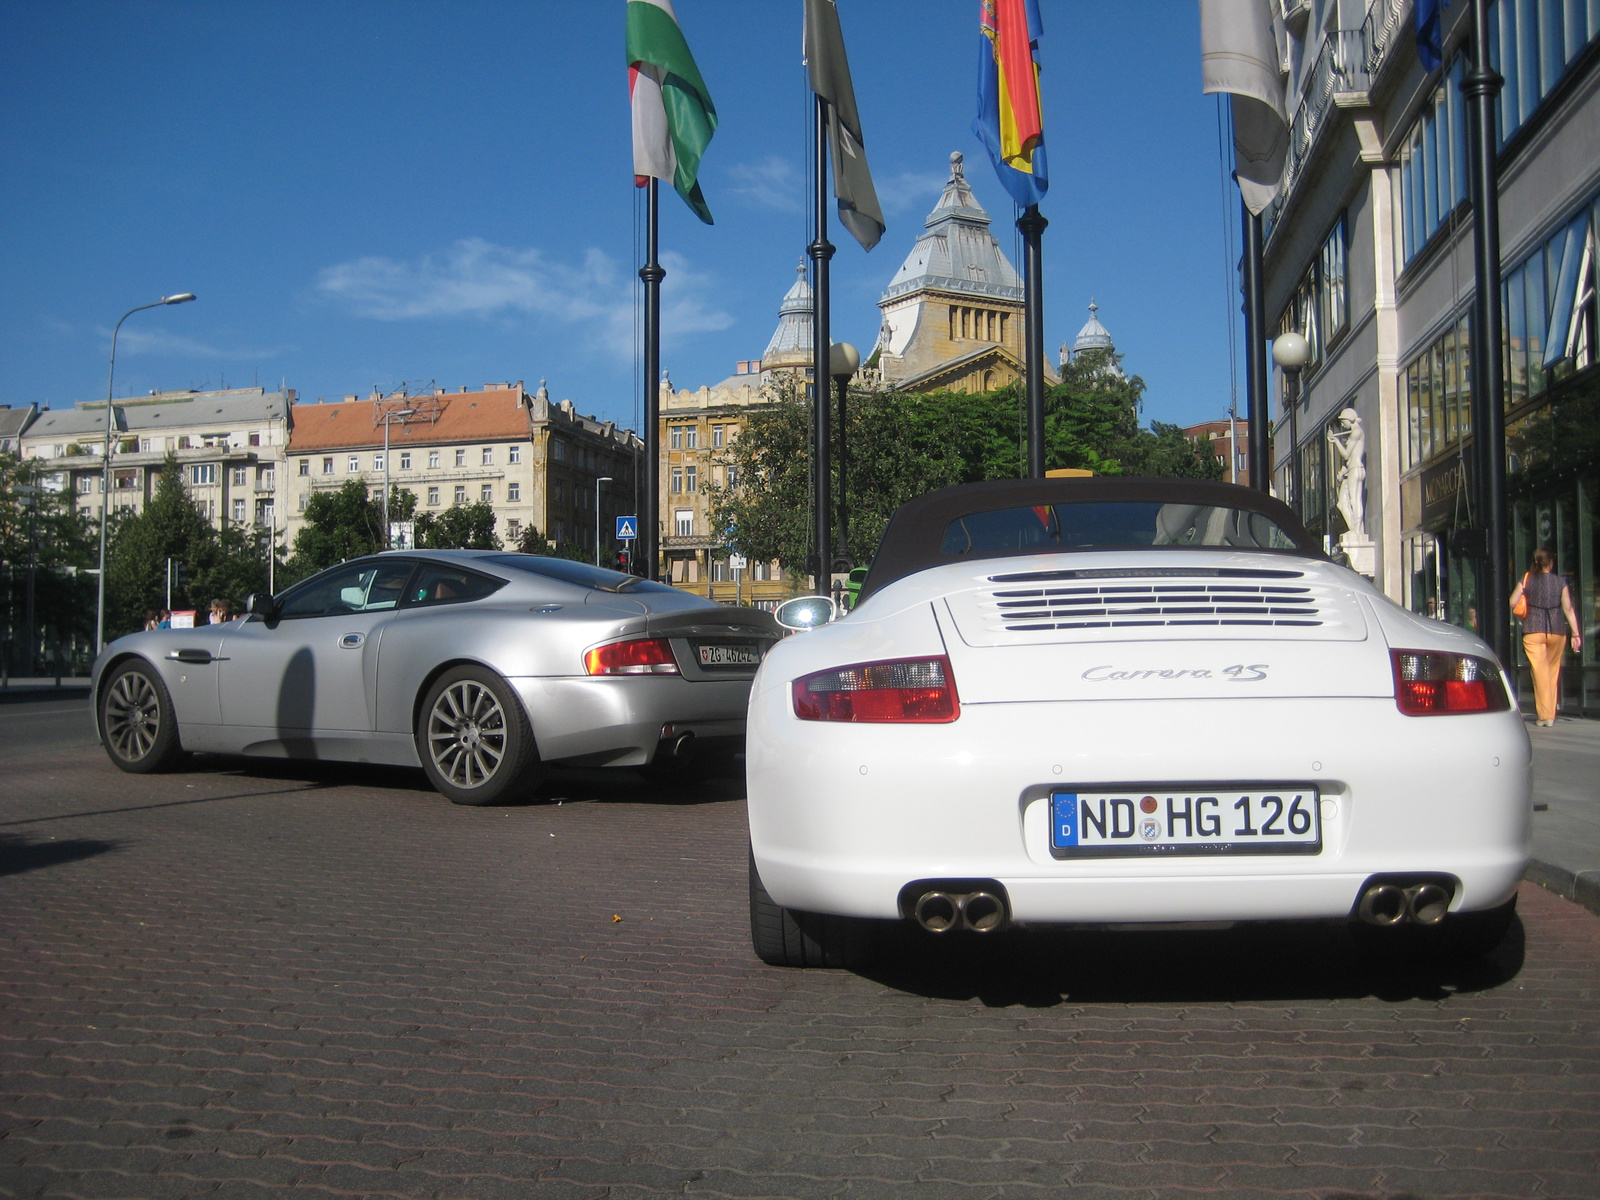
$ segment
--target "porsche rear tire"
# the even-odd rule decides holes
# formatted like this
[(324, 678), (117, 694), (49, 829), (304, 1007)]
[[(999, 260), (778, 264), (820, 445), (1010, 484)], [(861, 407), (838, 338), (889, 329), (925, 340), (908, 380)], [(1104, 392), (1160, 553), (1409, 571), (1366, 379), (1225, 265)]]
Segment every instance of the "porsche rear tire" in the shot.
[(1513, 896), (1509, 901), (1493, 909), (1447, 915), (1440, 931), (1442, 938), (1442, 949), (1449, 957), (1460, 960), (1469, 960), (1483, 957), (1495, 951), (1507, 937), (1516, 913), (1517, 898)]
[(115, 766), (127, 773), (155, 773), (171, 769), (184, 759), (173, 705), (167, 690), (157, 671), (143, 660), (128, 659), (113, 668), (99, 698), (99, 723), (106, 751)]
[(430, 688), (419, 711), (415, 735), (419, 757), (434, 788), (458, 805), (487, 806), (520, 798), (536, 786), (542, 772), (532, 730), (518, 698), (499, 676), (479, 666), (460, 666), (444, 672)]
[(752, 945), (758, 957), (768, 965), (787, 967), (838, 968), (858, 965), (870, 957), (872, 945), (871, 923), (846, 917), (800, 912), (784, 908), (776, 903), (767, 892), (760, 878), (752, 853), (749, 858), (749, 905)]

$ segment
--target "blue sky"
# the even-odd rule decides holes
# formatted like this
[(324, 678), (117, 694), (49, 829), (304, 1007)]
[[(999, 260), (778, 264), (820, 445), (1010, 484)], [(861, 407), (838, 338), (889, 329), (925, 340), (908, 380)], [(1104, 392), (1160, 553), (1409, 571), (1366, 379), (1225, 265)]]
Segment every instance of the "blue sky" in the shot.
[[(585, 411), (633, 425), (639, 389), (633, 359), (636, 194), (631, 179), (622, 0), (247, 2), (0, 0), (0, 276), (0, 403), (63, 405), (104, 396), (110, 328), (126, 309), (169, 292), (194, 291), (200, 302), (132, 316), (119, 339), (116, 391), (286, 383), (307, 400), (432, 379), (447, 387), (541, 377)], [(1082, 325), (1091, 294), (1127, 363), (1149, 383), (1146, 417), (1187, 423), (1223, 415), (1229, 402), (1228, 289), (1214, 99), (1199, 95), (1198, 26), (1193, 0), (1044, 0), (1043, 95), (1053, 183), (1045, 204), (1046, 340), (1051, 352)], [(667, 253), (663, 362), (677, 387), (717, 382), (764, 348), (806, 242), (805, 133), (810, 111), (800, 53), (801, 0), (677, 0), (678, 15), (720, 112), (700, 178), (718, 223), (705, 228), (670, 191), (663, 195), (662, 244)], [(1012, 211), (971, 131), (978, 0), (839, 0), (870, 160), (890, 228), (870, 255), (834, 226), (834, 337), (870, 348), (878, 328), (877, 298), (907, 253), (958, 149), (1013, 261)], [(1236, 231), (1238, 200), (1230, 188), (1225, 213)]]

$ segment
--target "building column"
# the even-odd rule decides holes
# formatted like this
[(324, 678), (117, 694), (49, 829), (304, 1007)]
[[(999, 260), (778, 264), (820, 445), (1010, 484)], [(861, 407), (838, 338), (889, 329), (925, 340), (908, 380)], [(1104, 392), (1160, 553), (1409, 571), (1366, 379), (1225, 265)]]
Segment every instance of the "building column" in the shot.
[(1376, 531), (1378, 566), (1377, 584), (1385, 594), (1398, 603), (1403, 602), (1401, 461), (1400, 444), (1401, 422), (1399, 378), (1399, 340), (1396, 280), (1398, 272), (1397, 234), (1393, 217), (1393, 170), (1383, 162), (1375, 124), (1365, 119), (1355, 122), (1362, 147), (1362, 161), (1368, 164), (1369, 204), (1372, 215), (1378, 421), (1377, 436), (1368, 443), (1377, 445), (1379, 457), (1376, 472), (1369, 467), (1368, 479), (1379, 481), (1379, 527)]

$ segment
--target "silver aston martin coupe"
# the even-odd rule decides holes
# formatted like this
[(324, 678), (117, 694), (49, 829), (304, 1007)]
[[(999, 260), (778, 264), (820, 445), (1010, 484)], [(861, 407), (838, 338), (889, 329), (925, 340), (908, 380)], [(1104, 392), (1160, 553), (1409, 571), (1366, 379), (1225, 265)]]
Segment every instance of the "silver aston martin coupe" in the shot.
[(768, 613), (728, 607), (658, 583), (564, 559), (485, 551), (414, 551), (373, 555), (331, 567), (277, 596), (252, 595), (245, 616), (221, 625), (137, 632), (108, 644), (93, 667), (96, 732), (116, 767), (135, 773), (159, 771), (191, 751), (421, 766), (435, 787), (456, 804), (487, 805), (531, 789), (545, 764), (672, 769), (702, 750), (742, 740), (750, 680), (780, 631)]

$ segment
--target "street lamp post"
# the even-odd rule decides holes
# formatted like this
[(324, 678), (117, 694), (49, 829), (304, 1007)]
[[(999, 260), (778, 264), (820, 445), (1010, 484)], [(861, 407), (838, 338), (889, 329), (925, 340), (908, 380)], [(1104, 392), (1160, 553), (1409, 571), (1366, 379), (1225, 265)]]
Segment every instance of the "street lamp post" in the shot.
[(830, 347), (829, 368), (837, 390), (838, 416), (838, 510), (840, 537), (836, 558), (849, 566), (848, 531), (847, 472), (848, 465), (846, 417), (848, 382), (859, 366), (860, 356), (856, 348), (848, 343), (838, 343)]
[(1302, 335), (1293, 331), (1282, 334), (1274, 340), (1272, 347), (1273, 359), (1284, 373), (1283, 401), (1289, 417), (1291, 447), (1289, 466), (1289, 485), (1291, 505), (1299, 516), (1304, 519), (1297, 413), (1299, 405), (1299, 375), (1309, 360), (1311, 350), (1308, 340)]
[(600, 566), (600, 484), (607, 482), (613, 482), (613, 477), (601, 476), (595, 479), (595, 565)]
[(385, 549), (391, 548), (390, 503), (390, 427), (394, 418), (404, 420), (415, 413), (414, 409), (387, 410), (382, 418), (385, 430), (384, 455), (383, 515), (383, 544)]
[(97, 617), (95, 647), (97, 655), (104, 646), (104, 631), (106, 600), (106, 552), (111, 486), (111, 436), (114, 417), (112, 402), (116, 347), (121, 325), (133, 313), (156, 307), (185, 303), (197, 299), (193, 293), (181, 293), (164, 297), (158, 301), (133, 307), (121, 317), (114, 328), (109, 364), (102, 474), (102, 510), (99, 535)]

